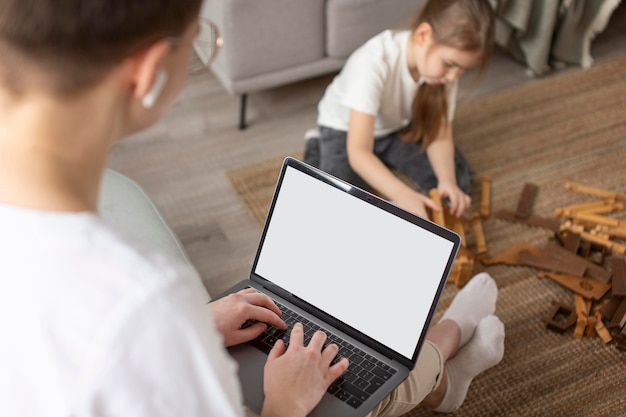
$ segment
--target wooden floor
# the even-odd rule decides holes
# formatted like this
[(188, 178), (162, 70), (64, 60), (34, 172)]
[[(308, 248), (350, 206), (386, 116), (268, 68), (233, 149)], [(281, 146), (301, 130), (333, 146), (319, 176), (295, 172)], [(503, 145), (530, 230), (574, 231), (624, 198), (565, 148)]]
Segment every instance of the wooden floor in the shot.
[[(178, 101), (164, 119), (155, 126), (116, 145), (111, 152), (109, 166), (130, 176), (145, 188), (181, 240), (209, 291), (215, 295), (248, 275), (260, 233), (229, 185), (225, 173), (230, 169), (301, 150), (304, 131), (315, 126), (316, 105), (333, 76), (329, 75), (284, 87), (251, 94), (248, 101), (248, 128), (242, 132), (237, 129), (239, 102), (238, 97), (228, 95), (210, 72), (192, 75)], [(461, 85), (460, 101), (533, 82), (524, 67), (502, 52), (496, 51), (488, 71), (477, 85), (468, 73)], [(592, 54), (597, 64), (626, 54), (626, 5), (622, 4), (614, 13), (605, 31), (596, 38), (592, 45)], [(581, 69), (568, 68), (560, 71), (576, 71)]]

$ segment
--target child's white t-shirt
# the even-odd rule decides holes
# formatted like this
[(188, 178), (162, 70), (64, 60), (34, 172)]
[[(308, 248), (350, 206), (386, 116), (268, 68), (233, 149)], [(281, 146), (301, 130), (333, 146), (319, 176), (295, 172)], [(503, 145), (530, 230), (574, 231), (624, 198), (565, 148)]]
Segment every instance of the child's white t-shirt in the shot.
[(221, 416), (242, 416), (243, 411), (235, 364), (223, 347), (221, 335), (215, 329), (209, 312), (193, 282), (195, 271), (188, 266), (175, 264), (163, 255), (139, 248), (114, 231), (98, 217), (92, 214), (51, 213), (0, 205), (0, 328), (2, 333), (0, 345), (0, 416), (90, 417)]
[[(348, 130), (350, 113), (351, 109), (376, 116), (374, 136), (380, 138), (405, 127), (410, 123), (412, 103), (418, 88), (424, 80), (415, 81), (410, 74), (406, 56), (406, 50), (410, 34), (410, 30), (398, 31), (386, 30), (368, 41), (351, 55), (341, 71), (327, 88), (323, 97), (318, 106), (318, 125), (344, 131)], [(448, 120), (453, 121), (459, 80), (447, 85), (448, 101)]]

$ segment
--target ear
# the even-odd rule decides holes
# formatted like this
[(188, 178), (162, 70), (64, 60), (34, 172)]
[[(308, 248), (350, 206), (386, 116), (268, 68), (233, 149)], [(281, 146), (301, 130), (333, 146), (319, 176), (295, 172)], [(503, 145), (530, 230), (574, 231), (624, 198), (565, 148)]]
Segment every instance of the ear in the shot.
[(420, 46), (424, 46), (425, 45), (432, 40), (433, 36), (433, 32), (432, 27), (429, 23), (424, 22), (419, 25), (415, 30), (413, 34), (413, 39), (414, 43)]
[(133, 63), (133, 69), (131, 74), (133, 87), (133, 96), (137, 99), (142, 100), (153, 88), (154, 84), (158, 81), (158, 74), (162, 72), (160, 65), (167, 54), (171, 46), (169, 42), (164, 39), (153, 44), (147, 49), (129, 58)]

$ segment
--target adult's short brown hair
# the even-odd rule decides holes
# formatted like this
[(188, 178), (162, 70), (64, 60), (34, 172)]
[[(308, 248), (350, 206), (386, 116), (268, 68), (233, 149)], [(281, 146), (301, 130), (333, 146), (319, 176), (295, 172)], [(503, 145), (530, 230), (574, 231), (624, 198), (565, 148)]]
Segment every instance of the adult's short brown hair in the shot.
[(50, 75), (54, 90), (59, 93), (70, 94), (95, 82), (110, 68), (129, 54), (159, 39), (181, 35), (190, 22), (198, 15), (203, 0), (0, 0), (0, 82), (17, 94), (28, 87), (19, 72), (24, 64), (34, 65)]

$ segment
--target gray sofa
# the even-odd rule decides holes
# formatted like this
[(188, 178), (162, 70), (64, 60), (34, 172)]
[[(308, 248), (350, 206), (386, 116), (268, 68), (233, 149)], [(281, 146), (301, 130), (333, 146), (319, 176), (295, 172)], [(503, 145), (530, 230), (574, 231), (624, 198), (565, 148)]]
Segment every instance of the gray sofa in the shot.
[(239, 124), (240, 130), (246, 127), (245, 113), (247, 93), (283, 85), (339, 70), (352, 52), (370, 38), (385, 29), (402, 27), (407, 24), (410, 16), (422, 6), (424, 0), (208, 0), (205, 4), (202, 15), (218, 24), (225, 44), (211, 68), (214, 74), (228, 92), (241, 97)]

